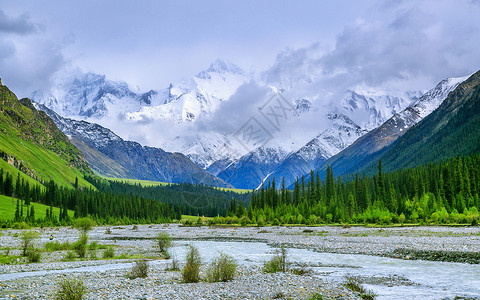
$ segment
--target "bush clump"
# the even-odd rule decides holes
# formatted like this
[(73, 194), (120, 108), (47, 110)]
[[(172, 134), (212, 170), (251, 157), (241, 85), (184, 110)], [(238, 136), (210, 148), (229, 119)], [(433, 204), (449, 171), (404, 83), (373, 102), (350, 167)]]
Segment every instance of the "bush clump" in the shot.
[(59, 283), (59, 287), (57, 291), (56, 290), (55, 299), (58, 300), (81, 300), (86, 292), (86, 288), (82, 281), (81, 280), (71, 279), (66, 279)]
[(191, 245), (188, 245), (189, 249), (186, 258), (186, 263), (182, 271), (182, 278), (184, 283), (195, 283), (200, 281), (200, 268), (202, 264), (201, 259), (199, 252), (197, 248)]
[(38, 232), (31, 230), (33, 231), (23, 231), (21, 234), (21, 242), (22, 256), (27, 257), (29, 253), (29, 251), (33, 246), (33, 241), (39, 237), (39, 236)]
[(170, 255), (168, 251), (169, 249), (172, 245), (172, 239), (169, 235), (169, 234), (165, 232), (160, 232), (156, 238), (157, 244), (160, 252), (163, 257), (168, 259), (169, 257), (170, 259)]
[(73, 250), (76, 252), (79, 258), (84, 258), (86, 254), (87, 250), (88, 236), (85, 234), (81, 234), (80, 238), (72, 245)]
[(76, 257), (74, 252), (72, 251), (68, 251), (65, 256), (63, 260), (66, 261), (73, 261), (75, 258)]
[(263, 267), (263, 271), (266, 273), (286, 272), (287, 270), (287, 253), (286, 248), (282, 247), (279, 254), (274, 256), (271, 260), (266, 262)]
[(214, 258), (207, 270), (207, 280), (210, 282), (225, 282), (233, 280), (236, 271), (237, 265), (233, 257), (225, 254), (221, 252), (219, 257)]
[(115, 251), (113, 246), (110, 246), (106, 248), (103, 253), (103, 258), (113, 258), (115, 253)]
[(136, 261), (129, 274), (128, 273), (128, 278), (133, 279), (140, 278), (144, 278), (148, 277), (148, 262), (145, 260), (139, 260), (137, 261)]

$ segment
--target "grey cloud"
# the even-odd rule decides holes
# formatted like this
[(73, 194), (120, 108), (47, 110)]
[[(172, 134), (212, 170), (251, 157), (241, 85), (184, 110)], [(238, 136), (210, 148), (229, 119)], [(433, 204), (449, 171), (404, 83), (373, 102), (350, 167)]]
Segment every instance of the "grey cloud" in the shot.
[(236, 132), (249, 118), (257, 116), (258, 112), (258, 108), (262, 106), (269, 98), (273, 94), (269, 88), (261, 86), (254, 82), (250, 82), (239, 87), (236, 92), (232, 95), (228, 101), (223, 102), (217, 110), (210, 116), (204, 119), (199, 119), (197, 125), (199, 126), (199, 130), (214, 130), (228, 135)]
[(0, 10), (0, 32), (8, 33), (12, 33), (22, 35), (30, 34), (36, 32), (39, 26), (31, 22), (30, 21), (28, 15), (21, 15), (17, 17), (11, 17), (6, 14), (3, 10)]

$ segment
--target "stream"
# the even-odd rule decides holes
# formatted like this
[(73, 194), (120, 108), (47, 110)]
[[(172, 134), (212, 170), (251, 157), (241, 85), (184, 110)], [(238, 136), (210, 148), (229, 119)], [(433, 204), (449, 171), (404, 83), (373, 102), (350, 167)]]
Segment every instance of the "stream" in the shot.
[[(346, 276), (353, 276), (361, 278), (365, 282), (364, 287), (377, 293), (376, 299), (438, 299), (453, 298), (457, 296), (475, 298), (480, 298), (480, 265), (458, 263), (423, 261), (419, 260), (413, 261), (366, 255), (325, 253), (321, 253), (306, 249), (287, 248), (288, 261), (293, 265), (304, 265), (313, 271), (313, 275), (331, 281), (344, 282)], [(194, 245), (199, 249), (203, 262), (209, 262), (221, 252), (232, 255), (239, 264), (247, 266), (256, 265), (261, 265), (276, 253), (276, 249), (262, 242), (221, 241), (175, 241), (170, 253), (179, 261), (183, 263), (187, 249), (187, 245)], [(132, 263), (113, 263), (104, 265), (46, 271), (23, 272), (6, 274), (0, 274), (0, 281), (12, 280), (26, 277), (39, 276), (56, 273), (89, 272), (104, 272), (111, 270), (131, 268)], [(151, 264), (164, 265), (170, 261), (152, 261)]]

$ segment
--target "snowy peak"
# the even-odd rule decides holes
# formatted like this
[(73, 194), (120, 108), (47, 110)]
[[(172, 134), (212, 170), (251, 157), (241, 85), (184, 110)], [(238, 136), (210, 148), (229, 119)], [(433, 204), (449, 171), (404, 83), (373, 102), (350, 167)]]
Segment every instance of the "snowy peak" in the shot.
[(347, 90), (341, 102), (342, 109), (343, 113), (364, 129), (371, 130), (379, 126), (396, 113), (401, 111), (416, 101), (417, 101), (420, 96), (420, 92), (410, 92), (400, 96), (394, 96), (386, 94), (361, 91)]
[(461, 83), (469, 78), (471, 76), (467, 76), (463, 77), (453, 78), (448, 78), (443, 80), (434, 88), (430, 90), (414, 103), (409, 107), (418, 114), (418, 116), (422, 119), (439, 107), (443, 100), (447, 98), (448, 94), (452, 91)]
[(149, 94), (138, 95), (130, 90), (126, 83), (107, 80), (105, 76), (97, 74), (76, 72), (61, 79), (65, 82), (61, 84), (64, 88), (45, 94), (38, 91), (34, 92), (32, 97), (34, 101), (54, 110), (64, 116), (72, 117), (91, 118), (95, 118), (99, 119), (109, 116), (116, 116), (116, 113), (126, 109), (139, 109), (141, 105), (148, 104), (149, 98)]
[[(196, 121), (200, 116), (210, 114), (217, 109), (220, 103), (229, 99), (241, 85), (251, 80), (239, 67), (231, 63), (222, 60), (218, 60), (211, 64), (209, 68), (188, 80), (177, 84), (170, 84), (167, 88), (162, 90), (151, 96), (150, 105), (143, 107), (137, 111), (130, 111), (125, 114), (128, 119), (140, 121), (145, 119), (156, 120), (174, 120), (178, 123), (188, 123)], [(176, 149), (176, 151), (184, 152), (184, 149)]]
[(234, 64), (230, 62), (225, 61), (221, 59), (218, 59), (212, 63), (206, 71), (202, 71), (196, 76), (201, 78), (201, 77), (206, 74), (211, 73), (226, 74), (226, 73), (242, 75), (244, 74), (244, 72), (241, 68)]

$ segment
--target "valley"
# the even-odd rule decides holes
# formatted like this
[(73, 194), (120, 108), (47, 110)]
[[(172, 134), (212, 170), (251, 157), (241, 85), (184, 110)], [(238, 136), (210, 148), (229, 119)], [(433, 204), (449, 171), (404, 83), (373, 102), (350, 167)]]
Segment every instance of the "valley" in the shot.
[[(327, 298), (358, 299), (358, 295), (343, 286), (346, 276), (353, 276), (377, 295), (378, 299), (390, 298), (393, 292), (411, 299), (424, 299), (425, 295), (435, 298), (474, 297), (479, 294), (478, 281), (480, 269), (478, 264), (409, 260), (407, 256), (400, 260), (396, 249), (408, 249), (412, 251), (442, 251), (455, 254), (459, 251), (474, 251), (480, 246), (480, 229), (476, 228), (456, 227), (371, 227), (280, 227), (258, 228), (224, 227), (184, 227), (177, 224), (164, 225), (117, 226), (109, 227), (95, 227), (89, 234), (91, 242), (115, 247), (115, 259), (90, 258), (85, 260), (64, 261), (65, 251), (44, 252), (40, 264), (17, 264), (0, 266), (0, 297), (12, 297), (24, 299), (48, 298), (53, 295), (56, 285), (67, 276), (82, 280), (87, 288), (85, 299), (142, 298), (155, 298), (161, 295), (165, 299), (189, 299), (193, 298), (216, 299), (258, 299), (273, 298), (279, 294), (297, 299), (309, 299), (316, 294)], [(233, 255), (238, 265), (238, 270), (233, 281), (226, 283), (212, 283), (206, 282), (183, 284), (179, 271), (169, 271), (173, 258), (183, 265), (187, 245), (198, 246), (203, 264), (200, 273), (203, 277), (210, 262), (221, 251)], [(286, 245), (289, 272), (283, 273), (265, 273), (262, 269), (262, 264), (273, 256), (280, 245)], [(51, 234), (58, 243), (72, 242), (77, 238), (76, 234), (67, 228), (46, 228), (39, 230), (40, 236), (36, 246), (42, 248)], [(155, 236), (161, 232), (168, 232), (173, 238), (170, 259), (161, 259), (155, 244)], [(135, 260), (146, 257), (149, 265), (147, 278), (127, 279)], [(17, 231), (8, 229), (0, 238), (1, 244), (14, 249), (18, 242)], [(89, 250), (90, 257), (96, 252), (99, 258), (103, 250)], [(305, 274), (294, 273), (301, 269)], [(461, 250), (456, 245), (463, 245)]]
[(3, 1), (0, 10), (0, 299), (49, 299), (62, 300), (103, 299), (209, 299), (390, 300), (405, 299), (480, 300), (480, 55), (480, 1), (465, 0), (379, 1), (217, 1), (52, 1)]

